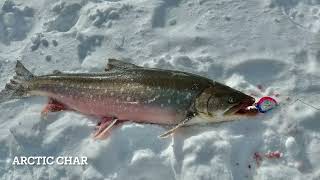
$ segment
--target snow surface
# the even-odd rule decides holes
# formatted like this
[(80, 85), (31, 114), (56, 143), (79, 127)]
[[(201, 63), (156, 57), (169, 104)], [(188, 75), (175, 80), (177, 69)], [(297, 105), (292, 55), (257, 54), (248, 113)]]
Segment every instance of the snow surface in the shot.
[[(0, 87), (4, 87), (5, 83), (13, 76), (15, 63), (18, 58), (35, 74), (45, 74), (57, 69), (68, 72), (90, 72), (103, 71), (108, 58), (117, 58), (143, 66), (182, 70), (202, 75), (221, 82), (259, 98), (263, 96), (279, 94), (277, 99), (282, 103), (279, 108), (252, 119), (204, 126), (196, 126), (182, 129), (171, 138), (165, 139), (156, 138), (166, 129), (156, 125), (127, 124), (113, 131), (111, 137), (103, 141), (94, 141), (91, 137), (96, 119), (72, 112), (52, 113), (46, 121), (40, 119), (40, 112), (46, 102), (46, 98), (33, 98), (0, 104), (0, 179), (67, 179), (168, 180), (251, 179), (272, 180), (299, 179), (320, 179), (320, 112), (298, 101), (293, 103), (297, 97), (319, 108), (320, 72), (320, 0), (314, 0), (136, 0), (10, 0), (0, 0)], [(88, 166), (15, 166), (11, 165), (14, 156), (88, 156)], [(259, 166), (253, 156), (256, 152), (262, 154), (278, 150), (283, 156), (273, 159), (264, 158)]]

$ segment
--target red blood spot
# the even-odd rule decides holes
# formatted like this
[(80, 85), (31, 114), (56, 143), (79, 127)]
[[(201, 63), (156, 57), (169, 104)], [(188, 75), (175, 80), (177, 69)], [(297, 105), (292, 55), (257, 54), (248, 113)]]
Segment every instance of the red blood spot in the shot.
[(254, 153), (254, 158), (256, 162), (257, 166), (260, 166), (261, 162), (262, 162), (263, 158), (261, 154), (257, 152)]
[(280, 159), (278, 158), (282, 157), (282, 153), (279, 152), (279, 151), (275, 151), (273, 152), (269, 152), (265, 154), (265, 158), (266, 157), (269, 159)]
[(264, 154), (258, 153), (260, 152), (255, 152), (254, 154), (254, 158), (258, 167), (259, 167), (261, 163), (263, 160), (263, 158), (273, 159), (277, 159), (281, 158), (283, 154), (282, 153), (278, 151), (273, 151), (275, 152), (269, 152)]

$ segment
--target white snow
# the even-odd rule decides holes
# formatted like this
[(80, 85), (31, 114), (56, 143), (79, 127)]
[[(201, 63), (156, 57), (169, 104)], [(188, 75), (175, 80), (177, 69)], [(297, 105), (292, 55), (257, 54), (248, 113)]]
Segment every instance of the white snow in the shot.
[[(167, 129), (156, 125), (126, 123), (125, 125), (112, 131), (112, 135), (104, 141), (93, 141), (91, 134), (95, 128), (91, 123), (97, 119), (72, 112), (50, 113), (47, 120), (40, 120), (40, 112), (47, 99), (37, 97), (0, 104), (0, 179), (95, 179), (166, 180), (253, 179), (320, 179), (320, 112), (299, 101), (292, 103), (298, 98), (319, 108), (320, 76), (320, 2), (316, 0), (178, 0), (51, 0), (2, 0), (0, 6), (0, 88), (4, 87), (6, 82), (13, 76), (15, 63), (18, 58), (35, 74), (46, 74), (58, 70), (65, 72), (92, 72), (103, 71), (108, 58), (116, 58), (143, 66), (180, 70), (205, 76), (221, 82), (259, 98), (263, 96), (279, 94), (280, 107), (266, 114), (262, 114), (255, 118), (204, 126), (195, 126), (181, 129), (172, 137), (164, 140), (157, 137)], [(88, 156), (88, 166), (15, 166), (11, 164), (14, 156)], [(262, 154), (278, 151), (284, 155), (279, 158), (268, 159), (264, 157), (258, 166), (254, 157), (255, 152)], [(257, 85), (263, 85), (260, 91)]]

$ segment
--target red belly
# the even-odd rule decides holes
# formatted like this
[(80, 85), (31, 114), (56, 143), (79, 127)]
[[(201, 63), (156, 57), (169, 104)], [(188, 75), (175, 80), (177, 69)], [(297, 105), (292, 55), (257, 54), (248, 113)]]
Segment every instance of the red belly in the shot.
[(116, 117), (120, 120), (129, 120), (137, 122), (147, 123), (164, 124), (176, 124), (180, 122), (184, 118), (182, 114), (177, 113), (174, 109), (165, 107), (160, 107), (151, 106), (147, 104), (143, 104), (123, 102), (118, 102), (114, 99), (111, 98), (98, 100), (81, 98), (66, 97), (60, 98), (62, 97), (53, 97), (56, 99), (66, 105), (71, 109), (78, 111), (85, 114), (97, 116), (102, 117)]

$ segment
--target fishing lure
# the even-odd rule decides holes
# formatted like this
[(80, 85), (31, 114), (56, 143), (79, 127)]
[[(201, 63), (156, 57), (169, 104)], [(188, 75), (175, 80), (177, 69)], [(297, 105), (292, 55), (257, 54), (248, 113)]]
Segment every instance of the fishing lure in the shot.
[[(254, 105), (259, 112), (261, 113), (265, 113), (273, 109), (279, 105), (279, 104), (274, 98), (267, 96), (260, 98), (260, 100), (256, 103)], [(316, 110), (320, 111), (320, 108), (317, 107), (312, 104), (306, 102), (300, 99), (296, 99), (291, 103), (281, 103), (281, 105), (292, 105), (299, 101), (305, 105), (306, 105)], [(258, 89), (262, 90), (263, 88), (263, 86), (262, 85), (258, 85)], [(292, 99), (288, 96), (287, 99), (288, 100)], [(278, 94), (277, 94), (278, 96), (280, 95)]]
[(267, 97), (262, 97), (255, 105), (257, 109), (258, 109), (260, 113), (265, 113), (275, 108), (278, 104), (278, 102), (274, 99), (270, 97), (266, 96)]

